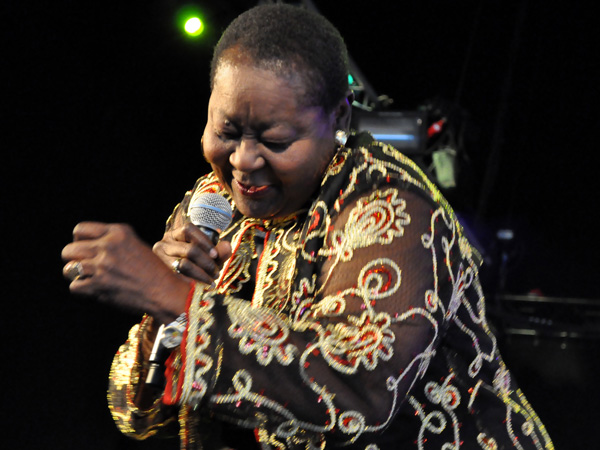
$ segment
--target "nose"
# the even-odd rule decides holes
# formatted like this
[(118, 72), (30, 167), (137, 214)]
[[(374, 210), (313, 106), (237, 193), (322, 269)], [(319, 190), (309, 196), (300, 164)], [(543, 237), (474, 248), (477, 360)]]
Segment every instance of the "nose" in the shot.
[(251, 139), (242, 138), (239, 143), (229, 157), (230, 164), (236, 169), (242, 172), (251, 172), (260, 169), (265, 165), (265, 161), (255, 140)]

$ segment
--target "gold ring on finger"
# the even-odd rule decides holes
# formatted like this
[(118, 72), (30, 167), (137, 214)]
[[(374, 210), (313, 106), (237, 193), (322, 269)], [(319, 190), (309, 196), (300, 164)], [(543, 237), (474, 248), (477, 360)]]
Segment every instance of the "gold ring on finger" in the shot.
[(82, 265), (80, 261), (75, 261), (77, 262), (72, 262), (67, 266), (65, 270), (65, 277), (71, 281), (75, 281), (83, 276), (83, 269)]
[(171, 265), (174, 272), (180, 274), (180, 267), (182, 258), (177, 258)]

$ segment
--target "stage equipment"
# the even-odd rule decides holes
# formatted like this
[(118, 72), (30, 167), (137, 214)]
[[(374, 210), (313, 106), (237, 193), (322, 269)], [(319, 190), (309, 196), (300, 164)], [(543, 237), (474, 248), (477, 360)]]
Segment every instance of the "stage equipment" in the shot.
[(423, 155), (425, 148), (426, 140), (425, 115), (418, 111), (366, 111), (362, 109), (356, 109), (353, 111), (352, 128), (358, 131), (369, 131), (376, 140), (390, 144), (408, 156)]
[(575, 339), (596, 340), (600, 339), (600, 299), (567, 298), (549, 297), (538, 295), (521, 295), (501, 294), (496, 297), (501, 311), (494, 310), (495, 319), (504, 335), (508, 336), (515, 335), (543, 338), (557, 338), (563, 341), (561, 346), (565, 346), (567, 341)]

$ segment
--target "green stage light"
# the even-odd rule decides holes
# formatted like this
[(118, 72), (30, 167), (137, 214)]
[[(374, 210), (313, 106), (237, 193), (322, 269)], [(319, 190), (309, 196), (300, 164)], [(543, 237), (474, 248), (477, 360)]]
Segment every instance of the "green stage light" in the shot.
[(204, 32), (205, 26), (200, 9), (194, 5), (185, 5), (179, 9), (176, 15), (177, 26), (187, 35), (191, 37), (198, 37)]
[(204, 25), (199, 17), (191, 17), (185, 22), (184, 29), (186, 33), (192, 36), (197, 36), (202, 33), (204, 29)]

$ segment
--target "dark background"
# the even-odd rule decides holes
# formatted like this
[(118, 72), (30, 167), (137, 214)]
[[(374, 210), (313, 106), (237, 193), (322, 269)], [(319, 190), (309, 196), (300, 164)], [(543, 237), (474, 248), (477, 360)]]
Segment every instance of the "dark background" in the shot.
[[(84, 299), (72, 298), (61, 275), (60, 249), (70, 240), (72, 227), (81, 220), (130, 222), (148, 243), (160, 238), (166, 216), (205, 169), (198, 147), (209, 93), (207, 75), (212, 45), (228, 22), (256, 1), (200, 1), (209, 27), (202, 41), (184, 39), (174, 25), (175, 12), (182, 2), (172, 0), (120, 1), (3, 1), (0, 5), (2, 60), (1, 136), (2, 286), (2, 437), (13, 449), (72, 449), (177, 448), (177, 444), (135, 443), (117, 433), (107, 409), (105, 395), (107, 373), (112, 356), (137, 318)], [(560, 339), (555, 332), (594, 318), (597, 294), (598, 246), (594, 233), (598, 194), (599, 65), (598, 30), (591, 8), (575, 2), (471, 0), (371, 1), (314, 1), (319, 10), (341, 30), (354, 60), (376, 92), (394, 98), (391, 110), (416, 111), (432, 99), (441, 99), (466, 125), (466, 140), (461, 154), (469, 159), (459, 177), (460, 195), (450, 195), (489, 262), (482, 271), (491, 302), (496, 298), (498, 282), (498, 243), (492, 238), (498, 229), (511, 228), (516, 236), (506, 247), (505, 293), (516, 294), (537, 293), (560, 301), (533, 312), (547, 325), (540, 338), (503, 333), (506, 315), (498, 319), (499, 334), (508, 363), (560, 449), (594, 448), (597, 414), (598, 341), (591, 335)]]

